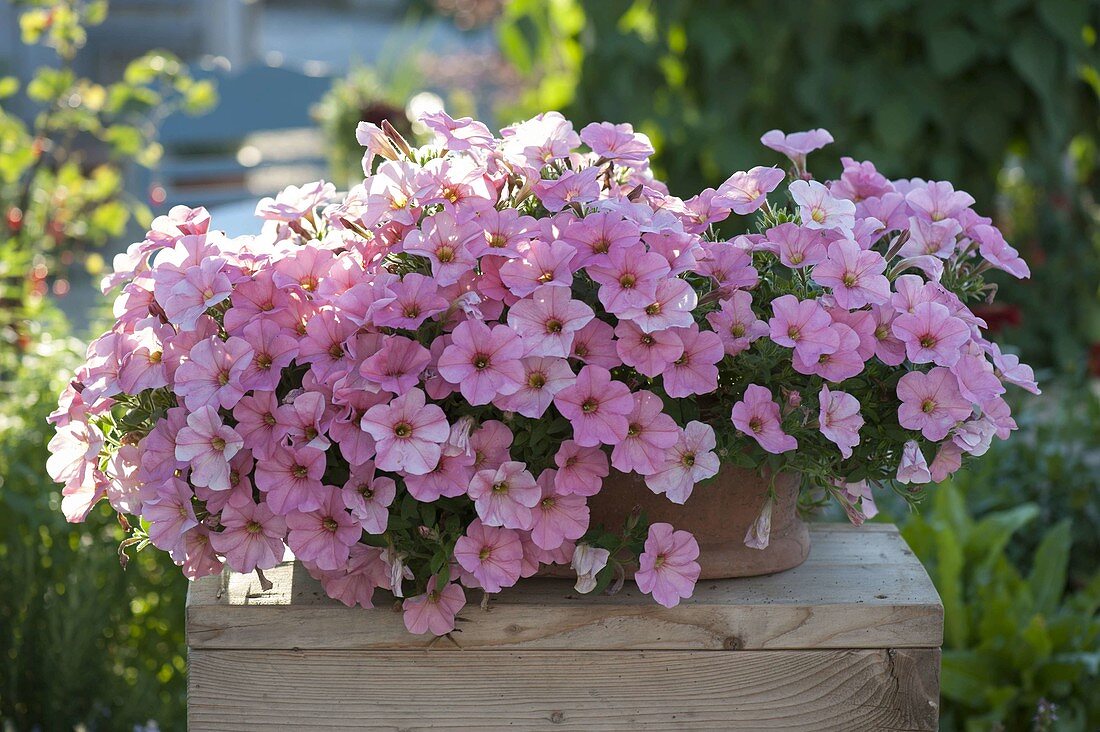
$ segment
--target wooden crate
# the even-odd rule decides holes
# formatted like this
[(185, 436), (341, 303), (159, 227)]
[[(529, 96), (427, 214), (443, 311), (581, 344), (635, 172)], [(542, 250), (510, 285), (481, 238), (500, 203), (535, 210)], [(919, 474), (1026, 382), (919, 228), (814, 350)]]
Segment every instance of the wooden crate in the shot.
[(388, 602), (376, 610), (350, 609), (327, 598), (300, 565), (287, 563), (267, 573), (275, 587), (263, 593), (255, 576), (229, 573), (195, 582), (188, 597), (187, 626), (190, 665), (188, 711), (191, 730), (288, 729), (651, 730), (936, 730), (943, 607), (929, 577), (892, 525), (814, 527), (810, 558), (801, 567), (769, 577), (701, 582), (693, 598), (670, 610), (656, 605), (630, 582), (617, 596), (578, 596), (568, 580), (533, 579), (496, 597), (487, 612), (476, 605), (479, 593), (472, 592), (452, 640), (409, 635)]

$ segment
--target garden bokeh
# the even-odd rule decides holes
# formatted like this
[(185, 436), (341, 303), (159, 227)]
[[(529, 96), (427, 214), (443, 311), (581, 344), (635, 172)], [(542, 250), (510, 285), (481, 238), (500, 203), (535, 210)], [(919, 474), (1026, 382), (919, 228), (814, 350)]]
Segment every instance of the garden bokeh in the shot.
[(948, 179), (970, 192), (1032, 265), (1032, 280), (1002, 283), (996, 302), (979, 312), (1036, 369), (1045, 394), (1013, 404), (1021, 430), (947, 485), (931, 490), (917, 516), (886, 503), (880, 519), (896, 521), (932, 575), (946, 607), (942, 729), (1100, 729), (1100, 215), (1100, 3), (1095, 0), (875, 0), (724, 3), (681, 0), (391, 0), (143, 2), (139, 0), (6, 2), (0, 9), (0, 523), (0, 725), (7, 729), (181, 729), (184, 725), (183, 579), (163, 554), (130, 550), (125, 572), (109, 538), (124, 534), (106, 503), (84, 525), (66, 525), (44, 467), (53, 399), (108, 304), (94, 286), (112, 256), (173, 203), (210, 206), (215, 227), (235, 231), (258, 197), (323, 175), (343, 187), (359, 168), (354, 122), (386, 120), (415, 136), (414, 112), (442, 104), (453, 115), (473, 114), (498, 126), (556, 108), (581, 125), (594, 120), (630, 121), (656, 144), (656, 169), (677, 194), (717, 185), (733, 170), (780, 162), (757, 142), (765, 130), (826, 127), (838, 141), (812, 160), (819, 178), (838, 171), (840, 155), (874, 159), (885, 175)]

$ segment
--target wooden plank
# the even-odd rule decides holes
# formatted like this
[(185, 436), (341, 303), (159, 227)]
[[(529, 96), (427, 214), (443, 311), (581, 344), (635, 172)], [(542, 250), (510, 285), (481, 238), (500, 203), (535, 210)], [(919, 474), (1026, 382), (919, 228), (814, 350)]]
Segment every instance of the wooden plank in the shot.
[(255, 575), (227, 574), (193, 583), (188, 601), (188, 642), (192, 648), (229, 649), (420, 649), (432, 644), (439, 649), (537, 649), (584, 650), (673, 649), (689, 650), (938, 647), (942, 642), (942, 604), (926, 572), (892, 526), (877, 526), (858, 529), (830, 525), (814, 528), (810, 558), (800, 567), (772, 576), (704, 582), (693, 597), (672, 610), (659, 607), (630, 583), (616, 596), (584, 596), (574, 593), (568, 580), (536, 578), (495, 596), (487, 612), (476, 605), (480, 593), (470, 592), (451, 642), (433, 643), (433, 638), (408, 635), (398, 614), (379, 591), (380, 609), (347, 608), (326, 597), (318, 585), (299, 564), (287, 563), (265, 574), (276, 584), (267, 594), (261, 591)]
[(693, 652), (689, 651), (607, 652), (530, 651), (499, 653), (476, 651), (460, 653), (370, 651), (260, 651), (199, 649), (190, 653), (189, 730), (202, 731), (251, 729), (484, 730), (770, 730), (934, 730), (937, 724), (939, 650), (934, 649), (884, 650)]

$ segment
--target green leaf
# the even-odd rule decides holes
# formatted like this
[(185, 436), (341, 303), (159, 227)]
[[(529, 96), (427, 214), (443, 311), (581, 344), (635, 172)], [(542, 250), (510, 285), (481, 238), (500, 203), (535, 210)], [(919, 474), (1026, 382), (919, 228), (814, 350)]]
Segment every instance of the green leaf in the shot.
[(997, 679), (997, 665), (990, 656), (979, 651), (953, 651), (945, 650), (942, 655), (941, 678), (941, 693), (946, 697), (955, 701), (966, 703), (983, 697), (985, 692)]
[(1037, 612), (1049, 615), (1055, 611), (1064, 592), (1072, 537), (1072, 521), (1067, 518), (1057, 524), (1047, 532), (1036, 551), (1035, 558), (1027, 580)]
[(989, 571), (994, 561), (1001, 556), (1009, 540), (1014, 533), (1038, 516), (1039, 508), (1033, 504), (1024, 504), (1014, 508), (990, 514), (976, 524), (967, 542), (967, 548), (973, 557), (982, 557), (979, 565), (982, 571)]
[(128, 212), (121, 202), (111, 201), (97, 207), (92, 214), (92, 226), (105, 232), (110, 236), (118, 236), (122, 234), (128, 219)]
[(187, 114), (194, 115), (204, 114), (216, 105), (218, 98), (214, 82), (207, 80), (201, 80), (189, 85), (185, 93), (182, 108)]
[(970, 67), (980, 54), (975, 35), (956, 25), (950, 25), (926, 36), (930, 66), (940, 77), (951, 77)]

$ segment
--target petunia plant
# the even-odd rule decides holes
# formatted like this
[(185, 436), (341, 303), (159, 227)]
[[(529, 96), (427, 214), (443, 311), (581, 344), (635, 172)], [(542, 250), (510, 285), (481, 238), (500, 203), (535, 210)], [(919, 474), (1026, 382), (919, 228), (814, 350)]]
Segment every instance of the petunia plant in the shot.
[[(175, 208), (117, 260), (104, 289), (117, 289), (113, 328), (94, 341), (55, 413), (50, 474), (63, 485), (63, 511), (77, 522), (104, 496), (132, 529), (131, 543), (167, 550), (188, 576), (269, 570), (291, 550), (334, 599), (368, 607), (380, 588), (402, 599), (410, 632), (449, 633), (470, 589), (498, 592), (550, 564), (573, 565), (580, 593), (604, 587), (616, 570), (633, 563), (638, 587), (668, 607), (691, 595), (699, 573), (699, 546), (691, 533), (632, 514), (624, 526), (593, 526), (587, 504), (613, 472), (640, 475), (647, 489), (682, 505), (697, 491), (733, 490), (715, 478), (723, 464), (800, 477), (806, 494), (834, 497), (857, 524), (874, 511), (874, 491), (893, 489), (910, 499), (1016, 428), (1003, 397), (1007, 383), (1037, 392), (1032, 370), (988, 340), (967, 303), (994, 294), (981, 275), (992, 267), (1027, 277), (1027, 267), (968, 195), (943, 182), (886, 179), (870, 163), (846, 159), (839, 180), (818, 182), (807, 169), (807, 155), (833, 141), (827, 132), (767, 133), (762, 142), (790, 159), (791, 168), (757, 166), (687, 200), (675, 197), (649, 172), (650, 141), (626, 124), (595, 123), (580, 130), (553, 111), (493, 134), (481, 123), (437, 113), (422, 118), (436, 141), (415, 149), (393, 130), (360, 124), (365, 179), (343, 196), (323, 181), (292, 189), (258, 204), (259, 234), (230, 238), (214, 229), (205, 209)], [(745, 542), (766, 547), (770, 496)], [(749, 233), (720, 236), (716, 227), (733, 225), (748, 218)]]

